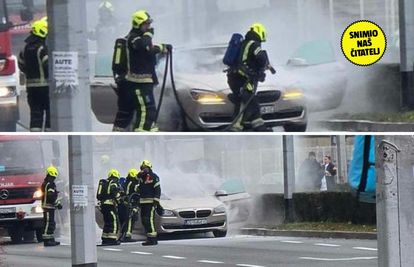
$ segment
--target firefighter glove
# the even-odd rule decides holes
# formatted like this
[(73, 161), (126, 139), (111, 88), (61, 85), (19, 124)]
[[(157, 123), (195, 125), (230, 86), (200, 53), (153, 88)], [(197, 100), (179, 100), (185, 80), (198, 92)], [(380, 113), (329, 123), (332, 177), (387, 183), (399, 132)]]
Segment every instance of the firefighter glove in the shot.
[(170, 44), (165, 44), (165, 46), (168, 52), (171, 52), (173, 50), (173, 46)]
[(63, 208), (61, 204), (58, 204), (57, 207), (58, 210), (61, 210)]

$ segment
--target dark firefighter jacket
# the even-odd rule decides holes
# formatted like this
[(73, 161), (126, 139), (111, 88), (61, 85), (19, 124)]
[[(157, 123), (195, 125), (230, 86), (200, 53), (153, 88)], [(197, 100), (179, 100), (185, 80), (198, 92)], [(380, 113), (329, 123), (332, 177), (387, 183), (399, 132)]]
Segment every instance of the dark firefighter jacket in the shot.
[[(266, 51), (261, 49), (261, 44), (259, 36), (253, 31), (248, 31), (243, 41), (242, 46), (242, 50), (240, 62), (248, 67), (249, 70), (253, 71), (253, 75), (260, 75), (265, 69), (269, 65), (269, 61), (268, 56)], [(249, 73), (239, 73), (244, 76)]]
[(113, 177), (109, 177), (111, 178), (107, 178), (108, 182), (107, 192), (106, 193), (103, 202), (102, 200), (102, 204), (109, 205), (115, 205), (120, 203), (121, 199), (121, 189), (118, 180), (120, 179)]
[(151, 171), (149, 173), (141, 172), (138, 174), (139, 182), (139, 184), (140, 204), (150, 204), (155, 202), (159, 204), (160, 200), (161, 190), (159, 177), (154, 173)]
[(128, 176), (126, 179), (125, 190), (125, 194), (128, 196), (130, 196), (135, 193), (138, 193), (139, 185), (139, 183), (138, 178), (136, 178)]
[(137, 83), (149, 83), (158, 84), (158, 81), (155, 70), (156, 62), (156, 55), (162, 51), (162, 45), (153, 45), (152, 40), (153, 33), (149, 32), (142, 33), (140, 30), (132, 29), (128, 36), (128, 45), (127, 54), (128, 72), (126, 76), (126, 80)]
[(47, 209), (54, 209), (61, 203), (58, 199), (58, 193), (55, 182), (54, 182), (56, 178), (51, 176), (47, 175), (44, 180), (41, 187), (42, 195), (43, 196), (42, 201), (42, 208)]
[(48, 86), (48, 79), (49, 75), (48, 70), (48, 50), (44, 39), (32, 34), (25, 40), (26, 44), (23, 50), (19, 53), (18, 60), (18, 64), (19, 68), (26, 76), (27, 87), (41, 87)]

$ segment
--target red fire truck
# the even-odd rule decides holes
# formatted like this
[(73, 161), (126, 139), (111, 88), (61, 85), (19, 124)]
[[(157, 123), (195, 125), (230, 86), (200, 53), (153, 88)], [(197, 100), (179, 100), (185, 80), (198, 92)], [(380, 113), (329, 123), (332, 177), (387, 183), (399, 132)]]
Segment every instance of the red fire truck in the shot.
[(44, 15), (44, 5), (41, 9), (36, 6), (33, 0), (0, 0), (0, 132), (12, 132), (16, 131), (16, 124), (19, 119), (19, 104), (20, 88), (23, 84), (23, 80), (20, 75), (17, 66), (17, 62), (16, 55), (23, 44), (23, 41), (30, 29), (30, 23), (34, 18), (34, 14), (38, 17)]
[(45, 175), (45, 170), (51, 163), (58, 167), (59, 164), (60, 152), (58, 140), (42, 139), (38, 136), (26, 136), (16, 135), (10, 136), (4, 135), (0, 135), (0, 228), (6, 229), (13, 243), (18, 243), (23, 240), (28, 241), (34, 240), (35, 233), (38, 241), (41, 241), (43, 230), (43, 211), (41, 205), (42, 194), (40, 189)]

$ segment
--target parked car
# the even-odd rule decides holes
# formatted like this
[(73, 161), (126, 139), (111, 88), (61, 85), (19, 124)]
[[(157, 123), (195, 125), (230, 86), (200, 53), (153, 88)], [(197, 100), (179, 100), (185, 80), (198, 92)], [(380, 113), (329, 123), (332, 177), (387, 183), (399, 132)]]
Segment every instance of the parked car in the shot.
[[(229, 180), (224, 182), (214, 195), (205, 195), (203, 196), (186, 191), (184, 195), (168, 195), (168, 193), (162, 193), (161, 198), (161, 204), (164, 209), (164, 214), (155, 214), (155, 223), (158, 234), (178, 233), (176, 232), (189, 233), (212, 232), (215, 237), (222, 237), (226, 236), (229, 222), (243, 221), (247, 219), (252, 209), (251, 196), (245, 192), (243, 184), (241, 180)], [(135, 225), (134, 232), (143, 234), (145, 231), (139, 218)], [(103, 217), (97, 206), (96, 215), (98, 225), (103, 229)], [(168, 191), (168, 189), (163, 189), (163, 191)]]
[[(300, 132), (306, 130), (307, 124), (307, 106), (314, 110), (324, 110), (339, 107), (346, 89), (346, 76), (344, 70), (344, 66), (335, 59), (333, 50), (329, 42), (310, 42), (303, 45), (283, 67), (277, 67), (278, 75), (273, 76), (268, 75), (266, 82), (259, 85), (257, 94), (263, 119), (268, 127), (283, 126), (286, 131)], [(182, 114), (175, 100), (171, 89), (168, 88), (158, 122), (161, 130), (166, 131), (179, 131), (222, 128), (230, 124), (234, 117), (234, 105), (231, 100), (231, 91), (228, 86), (226, 76), (223, 72), (225, 68), (221, 61), (227, 45), (208, 46), (179, 49), (174, 53), (174, 62), (175, 82), (179, 98), (186, 113), (197, 125)], [(98, 120), (104, 123), (113, 123), (116, 112), (116, 97), (112, 89), (114, 80), (108, 76), (95, 77), (92, 82), (92, 108)], [(160, 66), (165, 66), (161, 62)]]

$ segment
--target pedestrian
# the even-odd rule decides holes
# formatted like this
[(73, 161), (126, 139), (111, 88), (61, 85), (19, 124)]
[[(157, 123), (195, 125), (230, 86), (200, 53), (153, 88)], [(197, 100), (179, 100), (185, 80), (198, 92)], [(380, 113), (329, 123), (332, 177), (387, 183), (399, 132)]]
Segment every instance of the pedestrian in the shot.
[(246, 124), (250, 124), (253, 131), (264, 132), (273, 131), (266, 127), (264, 121), (261, 117), (259, 102), (256, 96), (255, 96), (258, 84), (265, 81), (265, 70), (270, 67), (268, 56), (266, 51), (261, 48), (261, 44), (266, 41), (266, 29), (261, 23), (256, 23), (251, 26), (242, 43), (241, 52), (237, 64), (230, 67), (227, 73), (228, 83), (233, 95), (232, 101), (233, 101), (236, 107), (235, 114), (239, 114), (244, 109), (245, 109), (244, 113), (230, 131), (244, 131)]
[(299, 169), (299, 181), (304, 191), (319, 191), (320, 187), (321, 177), (321, 170), (322, 172), (321, 166), (318, 161), (317, 161), (315, 152), (311, 151), (308, 155), (308, 158), (304, 160)]
[(41, 188), (43, 199), (42, 198), (43, 218), (43, 222), (44, 232), (42, 236), (43, 241), (45, 247), (51, 246), (55, 246), (60, 245), (60, 242), (55, 241), (54, 232), (56, 228), (55, 217), (55, 212), (56, 208), (60, 210), (63, 208), (58, 198), (59, 191), (58, 191), (56, 186), (55, 181), (58, 175), (57, 169), (52, 165), (46, 169), (46, 176), (42, 184)]
[[(29, 36), (25, 40), (26, 45), (23, 50), (19, 53), (18, 60), (18, 64), (20, 71), (26, 75), (26, 81), (27, 97), (30, 110), (30, 131), (33, 132), (51, 131), (50, 116), (50, 105), (48, 80), (49, 76), (48, 66), (49, 64), (48, 49), (45, 42), (48, 32), (48, 25), (47, 18), (42, 19), (34, 22)], [(46, 117), (44, 122), (44, 116)]]
[(138, 171), (135, 169), (130, 169), (127, 176), (125, 186), (125, 194), (127, 197), (128, 203), (125, 203), (128, 208), (124, 211), (126, 216), (124, 228), (125, 233), (124, 238), (120, 241), (125, 242), (134, 242), (137, 240), (132, 239), (132, 230), (137, 217), (139, 196), (138, 194), (139, 190)]
[(146, 246), (158, 244), (157, 239), (157, 234), (154, 222), (154, 217), (155, 211), (160, 207), (160, 199), (161, 191), (160, 180), (158, 176), (152, 171), (152, 167), (151, 163), (147, 160), (143, 160), (140, 164), (140, 171), (138, 175), (139, 181), (139, 202), (141, 210), (141, 219), (147, 235), (147, 241), (143, 242), (142, 245)]
[(323, 164), (324, 175), (322, 179), (321, 191), (334, 191), (336, 188), (335, 176), (337, 173), (337, 169), (335, 165), (331, 162), (331, 156), (327, 155), (324, 158), (324, 166)]
[(150, 25), (153, 21), (149, 14), (143, 10), (139, 10), (132, 15), (132, 28), (127, 37), (127, 42), (126, 47), (127, 53), (127, 72), (125, 76), (125, 81), (121, 83), (121, 87), (118, 90), (118, 110), (114, 124), (113, 131), (121, 132), (126, 131), (136, 111), (136, 120), (134, 124), (134, 131), (139, 132), (158, 132), (159, 130), (155, 124), (156, 114), (157, 113), (155, 100), (153, 92), (154, 86), (158, 84), (157, 76), (155, 71), (156, 61), (156, 54), (165, 53), (172, 50), (172, 46), (168, 44), (154, 45), (152, 41), (154, 30)]
[(104, 226), (101, 238), (103, 246), (108, 245), (119, 245), (118, 236), (119, 223), (118, 220), (118, 204), (122, 201), (121, 197), (119, 181), (120, 175), (118, 171), (114, 169), (111, 169), (108, 174), (108, 178), (100, 180), (97, 193), (97, 198), (100, 202), (100, 210), (103, 215), (104, 222)]

